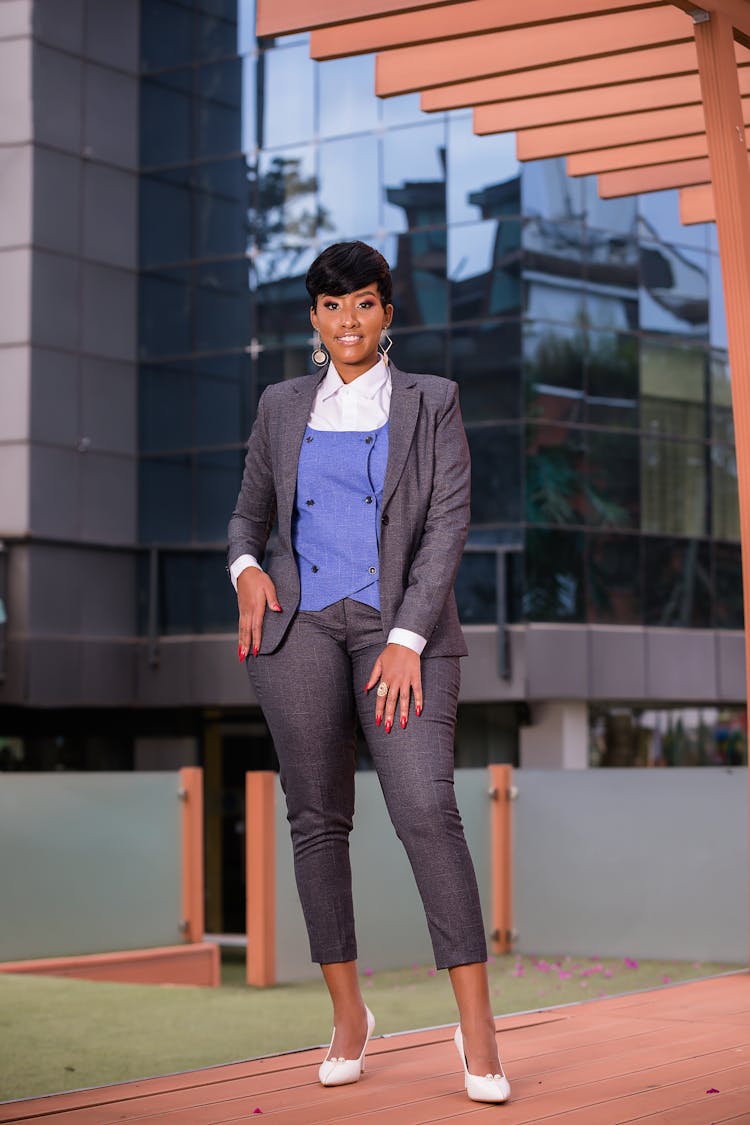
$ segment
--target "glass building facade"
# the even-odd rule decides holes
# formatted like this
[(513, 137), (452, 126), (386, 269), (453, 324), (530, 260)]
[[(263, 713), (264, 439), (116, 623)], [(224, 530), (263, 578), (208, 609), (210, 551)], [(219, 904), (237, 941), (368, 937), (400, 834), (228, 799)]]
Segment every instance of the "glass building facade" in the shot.
[(310, 371), (311, 334), (304, 277), (311, 260), (330, 241), (361, 237), (385, 253), (394, 271), (394, 360), (402, 369), (440, 373), (458, 381), (473, 465), (471, 538), (456, 588), (465, 624), (496, 621), (497, 551), (507, 552), (506, 615), (512, 621), (740, 629), (742, 622), (737, 486), (718, 256), (713, 226), (681, 227), (673, 192), (603, 202), (594, 178), (568, 179), (561, 159), (518, 165), (513, 136), (476, 137), (470, 111), (423, 115), (416, 95), (380, 101), (373, 94), (373, 58), (312, 63), (305, 37), (255, 42), (253, 4), (234, 0), (150, 0), (142, 9), (140, 248), (140, 538), (174, 547), (161, 553), (161, 630), (169, 634), (233, 630), (236, 604), (218, 556), (239, 485), (246, 441), (260, 394), (268, 384)]

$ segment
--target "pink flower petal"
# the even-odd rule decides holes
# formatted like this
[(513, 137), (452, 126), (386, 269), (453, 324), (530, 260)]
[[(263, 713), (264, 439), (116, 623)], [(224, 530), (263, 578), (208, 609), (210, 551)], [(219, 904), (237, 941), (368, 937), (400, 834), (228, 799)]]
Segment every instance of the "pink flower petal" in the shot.
[(368, 967), (363, 970), (363, 974), (368, 977), (373, 975), (374, 970), (370, 967)]
[(434, 968), (432, 968), (428, 970), (428, 976), (433, 977), (437, 976), (437, 970)]
[(671, 978), (669, 975), (665, 974), (662, 977), (662, 983), (667, 984), (671, 982)]
[(624, 966), (629, 969), (637, 969), (639, 966), (639, 962), (634, 959), (626, 957), (623, 961)]

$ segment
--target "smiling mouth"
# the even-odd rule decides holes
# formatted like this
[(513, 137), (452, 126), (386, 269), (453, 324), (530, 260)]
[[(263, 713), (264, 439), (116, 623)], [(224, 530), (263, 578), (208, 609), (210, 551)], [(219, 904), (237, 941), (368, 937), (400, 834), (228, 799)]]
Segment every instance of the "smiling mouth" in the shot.
[(344, 335), (335, 338), (337, 342), (344, 345), (351, 345), (359, 343), (364, 337), (357, 335)]

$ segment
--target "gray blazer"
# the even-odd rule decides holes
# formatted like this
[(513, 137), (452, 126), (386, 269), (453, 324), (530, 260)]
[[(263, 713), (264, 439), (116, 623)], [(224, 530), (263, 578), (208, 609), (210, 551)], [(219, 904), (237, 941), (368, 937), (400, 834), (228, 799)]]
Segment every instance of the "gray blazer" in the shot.
[[(470, 457), (459, 409), (457, 384), (439, 376), (401, 373), (391, 362), (392, 392), (389, 421), (389, 449), (382, 502), (380, 546), (380, 598), (384, 643), (391, 628), (403, 628), (428, 638), (423, 657), (467, 654), (452, 590), (470, 522)], [(292, 544), (292, 528), (299, 454), (315, 392), (326, 371), (320, 373), (270, 385), (263, 393), (248, 444), (241, 490), (229, 526), (229, 566), (242, 554), (251, 554), (262, 562), (274, 523), (278, 522), (278, 539), (264, 564), (275, 584), (282, 612), (265, 614), (261, 654), (277, 649), (300, 602), (300, 581)]]

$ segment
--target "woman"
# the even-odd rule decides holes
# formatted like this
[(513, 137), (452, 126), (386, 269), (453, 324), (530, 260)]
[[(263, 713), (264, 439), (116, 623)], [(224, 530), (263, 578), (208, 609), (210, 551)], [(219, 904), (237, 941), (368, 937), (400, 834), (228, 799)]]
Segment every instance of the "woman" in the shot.
[[(459, 657), (466, 654), (452, 589), (469, 523), (470, 465), (455, 384), (437, 376), (404, 374), (388, 361), (392, 282), (388, 264), (379, 252), (360, 242), (333, 244), (316, 259), (306, 277), (317, 344), (312, 359), (325, 372), (269, 386), (261, 398), (249, 443), (240, 495), (229, 526), (229, 565), (239, 604), (239, 649), (275, 742), (291, 828), (296, 878), (314, 961), (319, 962), (333, 1002), (334, 1033), (319, 1075), (324, 1086), (357, 1081), (374, 1021), (359, 992), (348, 845), (354, 808), (355, 732), (360, 719), (393, 823), (407, 851), (426, 912), (437, 968), (448, 968), (460, 1012), (456, 1039), (470, 1099), (503, 1102), (510, 1093), (497, 1053), (486, 971), (486, 946), (475, 877), (455, 800), (453, 785), (453, 741), (459, 682)], [(279, 540), (264, 571), (261, 566), (274, 521)]]

